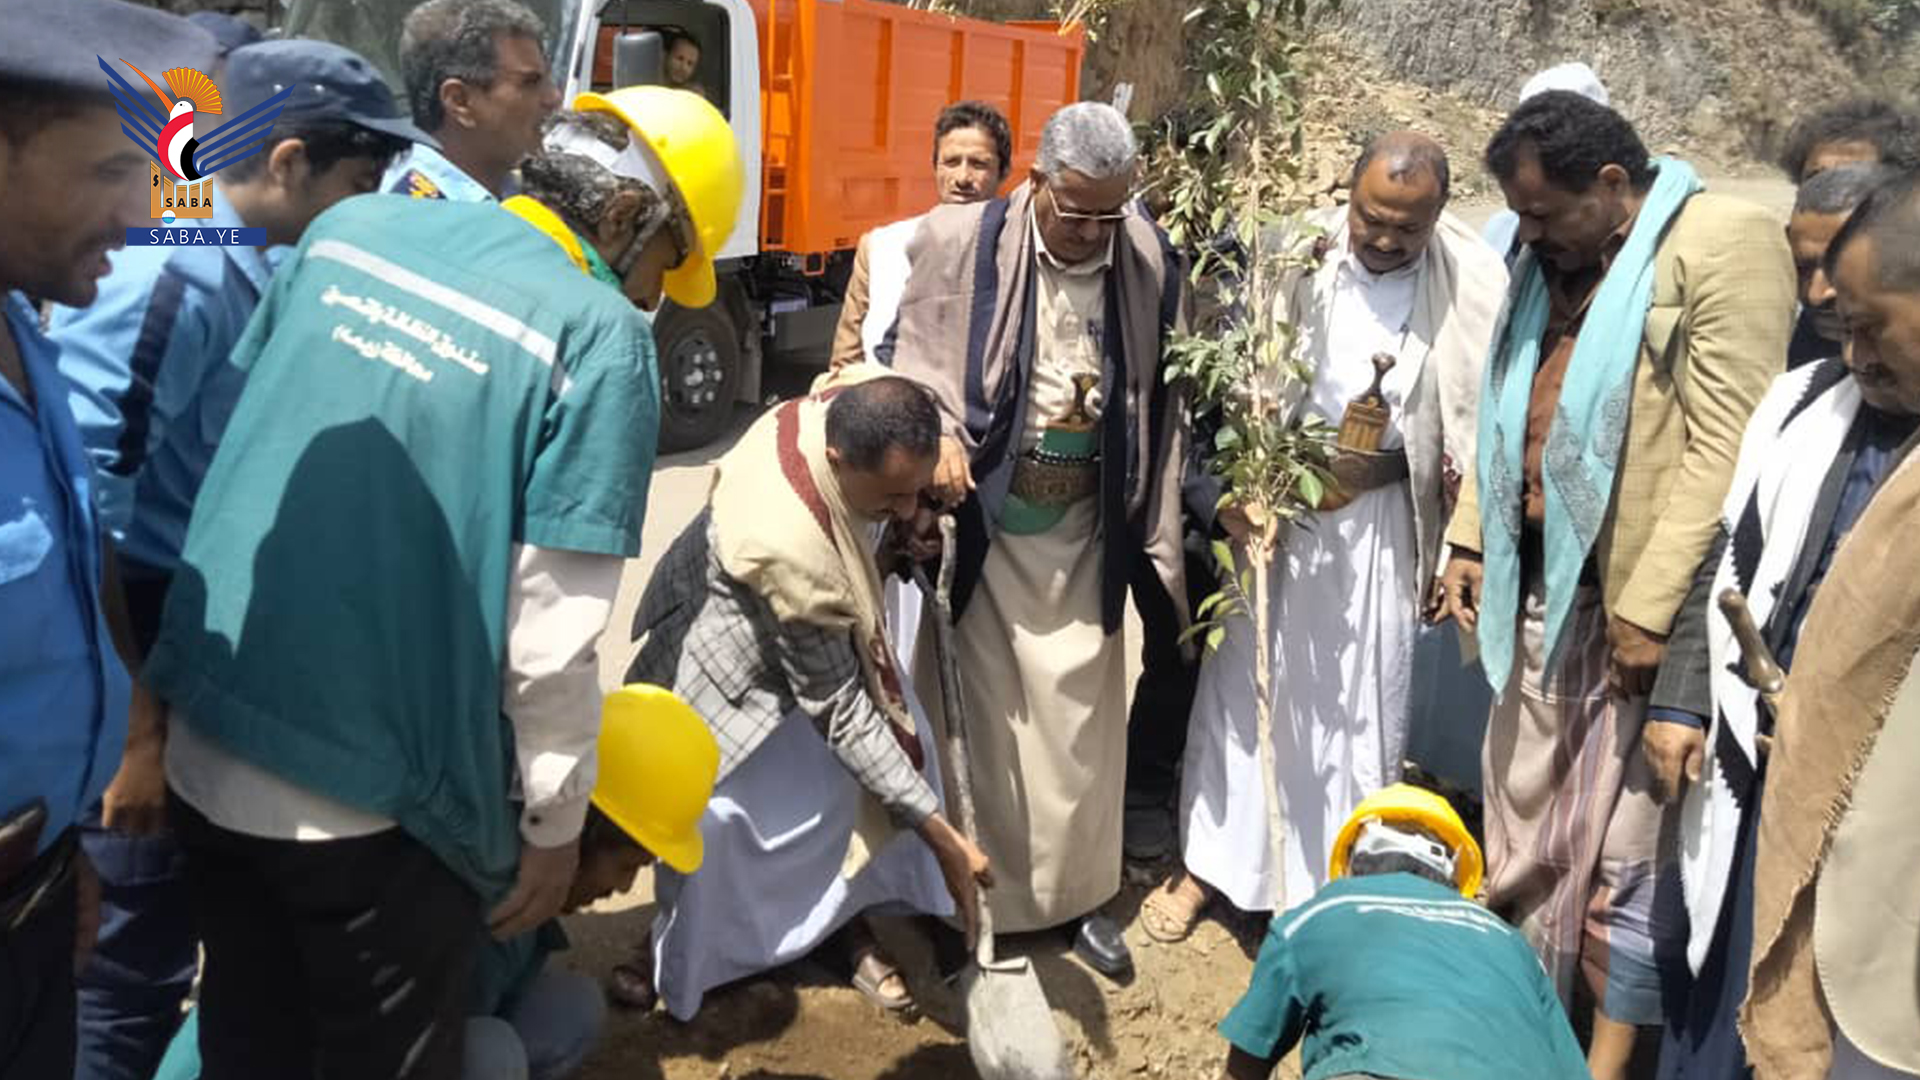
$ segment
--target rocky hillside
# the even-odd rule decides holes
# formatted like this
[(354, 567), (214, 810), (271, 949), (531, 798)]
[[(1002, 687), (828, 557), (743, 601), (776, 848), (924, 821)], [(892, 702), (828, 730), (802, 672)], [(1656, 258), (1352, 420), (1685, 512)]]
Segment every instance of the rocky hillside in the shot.
[[(1598, 71), (1621, 108), (1656, 149), (1681, 151), (1723, 170), (1756, 165), (1771, 155), (1795, 116), (1849, 93), (1872, 92), (1911, 97), (1920, 91), (1920, 0), (1315, 0), (1322, 4), (1323, 68), (1314, 81), (1310, 112), (1310, 173), (1324, 169), (1321, 159), (1345, 157), (1348, 145), (1388, 126), (1413, 126), (1445, 138), (1463, 164), (1473, 157), (1532, 72), (1556, 63), (1583, 59)], [(1148, 121), (1180, 105), (1192, 77), (1185, 69), (1185, 36), (1205, 29), (1183, 23), (1188, 0), (1097, 0), (1109, 13), (1088, 53), (1083, 83), (1086, 96), (1107, 98), (1118, 82), (1133, 85), (1133, 117)], [(1046, 18), (1071, 5), (1069, 0), (946, 0), (954, 10), (984, 18)], [(241, 10), (260, 19), (269, 0), (147, 0), (178, 10)]]
[(1869, 20), (1850, 21), (1841, 14), (1845, 0), (1344, 0), (1333, 24), (1344, 42), (1404, 80), (1455, 95), (1476, 105), (1505, 109), (1532, 72), (1568, 60), (1585, 60), (1600, 74), (1621, 110), (1634, 119), (1650, 142), (1723, 159), (1771, 153), (1794, 116), (1870, 84), (1911, 94), (1911, 67), (1905, 67), (1907, 86), (1892, 78), (1894, 41)]

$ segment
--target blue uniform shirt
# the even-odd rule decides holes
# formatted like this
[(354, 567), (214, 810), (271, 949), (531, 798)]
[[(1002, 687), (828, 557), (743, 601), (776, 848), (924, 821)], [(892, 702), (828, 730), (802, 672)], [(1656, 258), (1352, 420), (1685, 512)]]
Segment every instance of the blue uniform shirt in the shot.
[(408, 151), (397, 156), (390, 165), (380, 184), (380, 192), (405, 195), (415, 198), (451, 200), (457, 202), (476, 202), (495, 201), (495, 196), (479, 181), (469, 175), (432, 147), (416, 143)]
[[(177, 566), (193, 503), (246, 379), (228, 360), (286, 248), (264, 253), (253, 247), (152, 247), (129, 247), (113, 255), (113, 271), (102, 281), (97, 302), (83, 309), (57, 308), (49, 332), (60, 347), (59, 364), (72, 387), (72, 408), (87, 450), (99, 471), (98, 506), (103, 524), (128, 558), (168, 572)], [(239, 216), (223, 201), (216, 205), (210, 228), (241, 228)]]
[(44, 799), (49, 816), (38, 847), (43, 850), (100, 798), (116, 771), (125, 737), (129, 684), (100, 614), (101, 545), (91, 499), (92, 471), (68, 407), (66, 389), (57, 368), (57, 347), (40, 332), (35, 312), (21, 294), (5, 296), (5, 329), (17, 344), (38, 406), (31, 409), (10, 383), (0, 379), (0, 815), (9, 815), (36, 798)]

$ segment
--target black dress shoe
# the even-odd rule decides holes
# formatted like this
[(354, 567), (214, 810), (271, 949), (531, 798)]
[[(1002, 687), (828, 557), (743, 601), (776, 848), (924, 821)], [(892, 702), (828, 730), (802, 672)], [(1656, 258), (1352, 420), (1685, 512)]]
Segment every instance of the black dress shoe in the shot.
[(1119, 925), (1112, 919), (1103, 915), (1092, 915), (1081, 920), (1075, 933), (1073, 947), (1074, 953), (1098, 972), (1110, 979), (1119, 980), (1133, 971), (1133, 960)]

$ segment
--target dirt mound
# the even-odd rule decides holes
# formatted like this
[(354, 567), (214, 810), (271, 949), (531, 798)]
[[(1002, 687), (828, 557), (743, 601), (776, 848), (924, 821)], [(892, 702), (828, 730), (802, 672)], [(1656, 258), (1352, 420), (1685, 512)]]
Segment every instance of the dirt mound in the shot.
[[(963, 1006), (952, 988), (934, 978), (930, 943), (917, 924), (905, 920), (881, 919), (878, 933), (901, 964), (924, 1013), (911, 1023), (888, 1019), (822, 964), (807, 962), (709, 994), (696, 1020), (682, 1025), (660, 1010), (644, 1015), (614, 1010), (606, 1041), (581, 1074), (582, 1080), (976, 1080), (961, 1033)], [(1031, 957), (1084, 1080), (1182, 1080), (1219, 1075), (1226, 1043), (1212, 1030), (1246, 988), (1264, 921), (1230, 912), (1202, 923), (1191, 940), (1176, 946), (1156, 945), (1135, 925), (1126, 933), (1138, 970), (1128, 986), (1113, 986), (1074, 959), (1061, 935), (1026, 935), (1006, 940), (1005, 949)], [(653, 916), (651, 903), (612, 914), (579, 916), (567, 922), (575, 947), (556, 962), (602, 978), (642, 934)], [(1130, 924), (1144, 895), (1164, 871), (1129, 867), (1127, 887), (1109, 910)], [(1277, 1074), (1285, 1080), (1299, 1076), (1290, 1064)]]

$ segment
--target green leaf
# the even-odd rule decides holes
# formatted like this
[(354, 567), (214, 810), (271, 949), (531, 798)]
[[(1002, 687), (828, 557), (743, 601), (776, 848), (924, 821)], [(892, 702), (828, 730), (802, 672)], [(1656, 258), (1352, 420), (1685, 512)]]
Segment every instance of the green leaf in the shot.
[(1205, 646), (1208, 653), (1217, 652), (1224, 639), (1226, 632), (1226, 628), (1220, 624), (1210, 627), (1207, 633)]
[(1318, 507), (1325, 493), (1325, 487), (1320, 478), (1312, 470), (1302, 467), (1297, 489), (1302, 503), (1309, 507)]
[(1235, 565), (1235, 560), (1230, 546), (1225, 540), (1214, 540), (1211, 544), (1211, 549), (1216, 565), (1223, 574), (1231, 574)]
[(1216, 591), (1203, 599), (1196, 612), (1196, 619), (1204, 621), (1218, 607), (1227, 600), (1227, 594), (1223, 591)]
[(1209, 71), (1206, 77), (1206, 82), (1209, 92), (1216, 98), (1220, 98), (1225, 97), (1220, 80), (1216, 72)]

